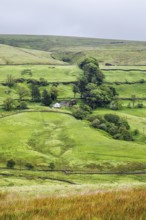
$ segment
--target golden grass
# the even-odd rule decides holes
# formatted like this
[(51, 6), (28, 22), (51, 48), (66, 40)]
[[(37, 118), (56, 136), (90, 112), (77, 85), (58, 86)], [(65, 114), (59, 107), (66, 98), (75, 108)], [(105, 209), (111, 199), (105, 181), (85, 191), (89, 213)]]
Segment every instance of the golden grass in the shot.
[(24, 220), (22, 219), (31, 220), (109, 220), (146, 220), (146, 189), (133, 189), (131, 190), (111, 191), (103, 192), (99, 192), (95, 194), (87, 194), (75, 196), (67, 197), (69, 196), (59, 197), (49, 197), (30, 199), (25, 200), (15, 196), (8, 193), (0, 193), (0, 219), (6, 220), (13, 219)]

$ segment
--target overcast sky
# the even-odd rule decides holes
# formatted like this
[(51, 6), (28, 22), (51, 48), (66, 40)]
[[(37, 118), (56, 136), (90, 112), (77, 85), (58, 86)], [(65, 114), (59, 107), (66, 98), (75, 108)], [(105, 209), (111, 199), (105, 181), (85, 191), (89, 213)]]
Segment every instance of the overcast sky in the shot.
[(50, 35), (77, 36), (100, 38), (121, 39), (142, 40), (146, 40), (146, 0), (0, 0), (0, 34), (27, 34)]

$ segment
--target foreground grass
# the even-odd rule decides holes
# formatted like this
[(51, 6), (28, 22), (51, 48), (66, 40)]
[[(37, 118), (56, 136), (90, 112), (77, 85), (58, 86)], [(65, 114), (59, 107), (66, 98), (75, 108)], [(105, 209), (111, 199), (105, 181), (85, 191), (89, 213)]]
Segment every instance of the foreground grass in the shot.
[(142, 220), (146, 219), (146, 189), (130, 189), (132, 190), (110, 191), (99, 191), (95, 193), (86, 193), (81, 195), (73, 196), (49, 197), (42, 197), (27, 199), (23, 199), (11, 193), (0, 193), (0, 219), (20, 219), (35, 220), (39, 219), (56, 220), (98, 220), (100, 219), (105, 220), (109, 219), (116, 220), (136, 220), (140, 219)]

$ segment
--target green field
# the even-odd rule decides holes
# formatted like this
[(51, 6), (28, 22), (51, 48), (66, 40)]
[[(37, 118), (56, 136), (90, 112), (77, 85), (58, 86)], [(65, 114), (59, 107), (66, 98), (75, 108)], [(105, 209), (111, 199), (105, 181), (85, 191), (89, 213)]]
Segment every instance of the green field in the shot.
[[(103, 69), (103, 73), (104, 73), (106, 78), (105, 79), (106, 82), (138, 82), (142, 79), (146, 80), (146, 71), (137, 71), (139, 70), (135, 71), (122, 71), (122, 68), (121, 70), (111, 71), (113, 70), (108, 71), (104, 71)], [(136, 67), (139, 68), (141, 70), (141, 67)], [(125, 69), (127, 69), (126, 67)]]
[(21, 48), (5, 45), (0, 44), (0, 64), (4, 64), (8, 65), (13, 64), (50, 64), (54, 65), (63, 64), (65, 63), (54, 59), (51, 57), (51, 53), (43, 51), (34, 50)]
[[(76, 66), (63, 66), (37, 65), (24, 65), (14, 66), (8, 65), (10, 66), (0, 66), (0, 81), (5, 81), (7, 76), (7, 75), (11, 74), (12, 75), (16, 78), (19, 78), (24, 77), (25, 79), (29, 78), (36, 79), (44, 78), (49, 82), (71, 82), (76, 80), (77, 76), (78, 76), (83, 72)], [(26, 69), (30, 69), (32, 72), (32, 77), (31, 77), (28, 75), (21, 76), (21, 72)]]
[[(0, 139), (1, 145), (0, 153), (3, 165), (8, 158), (13, 158), (18, 162), (21, 158), (23, 165), (28, 161), (39, 167), (42, 162), (46, 167), (49, 162), (55, 162), (56, 166), (58, 167), (82, 168), (86, 169), (89, 165), (93, 164), (103, 168), (107, 169), (106, 163), (116, 166), (118, 163), (139, 162), (145, 163), (146, 158), (145, 153), (146, 147), (142, 144), (138, 144), (130, 142), (113, 140), (110, 136), (100, 130), (96, 130), (90, 127), (87, 122), (79, 121), (70, 116), (59, 113), (27, 112), (0, 119), (1, 121), (1, 129), (0, 127), (1, 137)], [(134, 119), (136, 120), (131, 125), (135, 128), (145, 123), (144, 119), (141, 120), (137, 117), (127, 115), (129, 120)], [(9, 136), (9, 139), (6, 137)]]
[[(57, 102), (73, 99), (74, 95), (72, 90), (73, 84), (82, 73), (76, 64), (84, 57), (89, 55), (97, 58), (105, 76), (105, 83), (115, 87), (121, 98), (130, 98), (133, 94), (138, 98), (146, 98), (146, 42), (121, 41), (96, 39), (56, 37), (52, 36), (0, 36), (0, 37), (0, 125), (0, 164), (2, 177), (0, 182), (0, 186), (4, 189), (8, 187), (22, 186), (22, 188), (29, 185), (34, 186), (57, 184), (57, 188), (51, 193), (54, 194), (59, 191), (58, 184), (62, 184), (64, 194), (68, 193), (68, 189), (65, 189), (66, 185), (71, 189), (70, 183), (62, 182), (67, 180), (82, 186), (74, 190), (82, 192), (81, 187), (85, 184), (92, 184), (86, 187), (91, 190), (96, 191), (96, 185), (100, 189), (106, 185), (106, 188), (122, 186), (122, 184), (136, 185), (140, 186), (146, 182), (146, 175), (112, 175), (66, 174), (62, 171), (46, 172), (39, 171), (39, 169), (43, 169), (47, 170), (49, 163), (53, 162), (56, 169), (80, 171), (115, 172), (125, 172), (146, 171), (146, 108), (146, 100), (142, 101), (144, 105), (144, 109), (137, 108), (138, 101), (137, 100), (134, 107), (132, 101), (126, 100), (122, 100), (123, 108), (118, 111), (114, 111), (107, 108), (98, 108), (92, 113), (102, 115), (109, 113), (113, 113), (118, 115), (127, 120), (130, 125), (132, 133), (135, 129), (139, 129), (139, 134), (134, 137), (134, 141), (127, 141), (115, 140), (107, 133), (101, 130), (95, 129), (86, 121), (77, 120), (72, 116), (65, 113), (71, 113), (72, 108), (67, 107), (57, 110), (45, 107), (39, 103), (32, 103), (29, 96), (25, 98), (29, 109), (26, 111), (14, 111), (8, 112), (3, 110), (3, 102), (8, 95), (7, 93), (8, 87), (4, 85), (7, 75), (12, 75), (16, 79), (20, 78), (41, 80), (39, 78), (44, 78), (48, 83), (56, 82), (59, 94)], [(14, 159), (16, 163), (16, 169), (12, 170), (5, 169), (8, 159)], [(18, 99), (17, 90), (17, 84), (11, 90), (10, 96), (15, 99)], [(28, 75), (21, 75), (21, 71), (29, 68), (32, 72), (32, 76)], [(34, 171), (26, 170), (25, 163), (31, 163), (34, 167)], [(44, 86), (40, 86), (41, 94), (44, 89), (49, 90), (51, 85)], [(129, 101), (131, 104), (131, 108), (127, 108)], [(107, 63), (113, 64), (111, 66), (104, 65)], [(70, 82), (67, 86), (63, 82)], [(29, 89), (29, 84), (24, 83)], [(79, 93), (75, 97), (80, 98)], [(36, 193), (36, 189), (31, 192)]]
[[(19, 48), (33, 49), (38, 50), (50, 52), (52, 56), (56, 59), (56, 62), (58, 62), (58, 59), (62, 60), (65, 58), (69, 59), (71, 63), (77, 63), (80, 59), (86, 55), (96, 57), (101, 64), (110, 63), (116, 65), (146, 65), (146, 42), (126, 41), (122, 40), (102, 39), (85, 38), (77, 37), (71, 37), (49, 36), (28, 36), (22, 35), (24, 36), (16, 35), (0, 35), (0, 44), (9, 45)], [(42, 59), (38, 59), (40, 64), (41, 60)], [(47, 62), (45, 57), (45, 63)], [(31, 58), (34, 59), (34, 56)], [(44, 63), (44, 61), (41, 62)]]
[(137, 98), (146, 98), (146, 83), (141, 84), (139, 83), (135, 84), (130, 84), (132, 85), (126, 84), (114, 85), (114, 87), (119, 95), (119, 97), (126, 98), (130, 98), (134, 95)]

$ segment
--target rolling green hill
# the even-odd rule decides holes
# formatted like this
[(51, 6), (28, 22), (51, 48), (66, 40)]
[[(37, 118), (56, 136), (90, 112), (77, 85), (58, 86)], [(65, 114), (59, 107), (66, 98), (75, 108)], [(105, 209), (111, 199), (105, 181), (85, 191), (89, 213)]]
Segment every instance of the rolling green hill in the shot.
[(145, 145), (130, 142), (113, 140), (110, 136), (100, 130), (96, 130), (90, 127), (87, 122), (79, 121), (70, 116), (63, 114), (47, 112), (46, 113), (40, 112), (25, 112), (0, 119), (1, 123), (0, 134), (1, 132), (0, 143), (1, 143), (0, 152), (1, 164), (5, 163), (7, 159), (14, 158), (17, 163), (21, 160), (23, 164), (30, 162), (38, 167), (42, 165), (46, 166), (50, 162), (54, 162), (57, 168), (59, 169), (63, 168), (84, 169), (91, 167), (101, 171), (116, 169), (119, 165), (139, 163), (139, 167), (143, 163), (145, 164), (146, 157), (145, 152), (146, 148)]
[(15, 64), (54, 64), (52, 65), (65, 64), (61, 61), (56, 60), (51, 57), (51, 53), (42, 51), (34, 50), (30, 49), (26, 49), (18, 47), (16, 47), (0, 44), (0, 65), (3, 64), (8, 64), (6, 65)]
[(146, 42), (127, 41), (123, 40), (101, 39), (86, 38), (76, 37), (72, 37), (50, 36), (39, 36), (17, 35), (0, 35), (0, 44), (4, 44), (22, 48), (32, 49), (51, 52), (53, 57), (58, 60), (58, 59), (73, 63), (77, 63), (81, 58), (87, 55), (96, 57), (101, 64), (110, 63), (114, 65), (146, 65)]
[[(30, 85), (27, 80), (40, 80), (41, 77), (46, 80), (48, 84), (39, 86), (41, 94), (44, 89), (49, 89), (52, 84), (56, 83), (59, 94), (57, 102), (74, 98), (74, 94), (72, 90), (73, 84), (82, 73), (77, 64), (82, 58), (88, 55), (96, 57), (105, 76), (104, 83), (115, 87), (119, 94), (119, 98), (129, 98), (133, 95), (144, 99), (146, 95), (146, 42), (122, 41), (68, 37), (46, 36), (20, 36), (0, 35), (0, 135), (0, 167), (5, 169), (8, 159), (14, 159), (16, 163), (16, 168), (20, 168), (20, 161), (22, 169), (25, 169), (26, 162), (32, 164), (35, 169), (47, 169), (49, 163), (53, 162), (56, 169), (90, 170), (94, 170), (102, 172), (107, 171), (146, 171), (146, 144), (146, 116), (145, 111), (146, 105), (146, 101), (143, 100), (144, 108), (138, 109), (136, 100), (135, 106), (127, 107), (129, 100), (123, 100), (123, 108), (117, 111), (109, 110), (109, 108), (98, 108), (92, 113), (102, 115), (106, 113), (111, 113), (116, 114), (127, 120), (131, 127), (131, 131), (138, 130), (138, 134), (133, 141), (114, 140), (109, 134), (101, 130), (95, 129), (86, 121), (78, 120), (71, 116), (72, 108), (68, 107), (64, 107), (60, 110), (55, 110), (44, 106), (39, 102), (33, 103), (30, 96), (25, 98), (29, 109), (24, 111), (18, 109), (8, 112), (3, 109), (3, 101), (8, 97), (18, 100), (18, 87), (17, 82), (11, 89), (5, 84), (7, 75), (11, 75), (16, 79), (25, 79), (20, 83), (30, 89)], [(78, 176), (78, 180), (93, 182), (101, 181), (106, 177), (95, 177), (91, 178), (89, 174), (84, 180)], [(75, 180), (75, 176), (66, 177), (65, 174), (59, 173), (55, 174), (46, 174), (51, 176), (54, 175), (67, 179), (71, 179)], [(21, 72), (26, 69), (31, 70), (32, 75), (22, 75)], [(9, 173), (18, 175), (17, 170), (11, 171), (9, 169)], [(112, 182), (116, 177), (110, 177)], [(77, 94), (76, 98), (80, 98), (79, 94)], [(77, 103), (81, 103), (80, 99)], [(45, 174), (41, 173), (42, 177)]]

